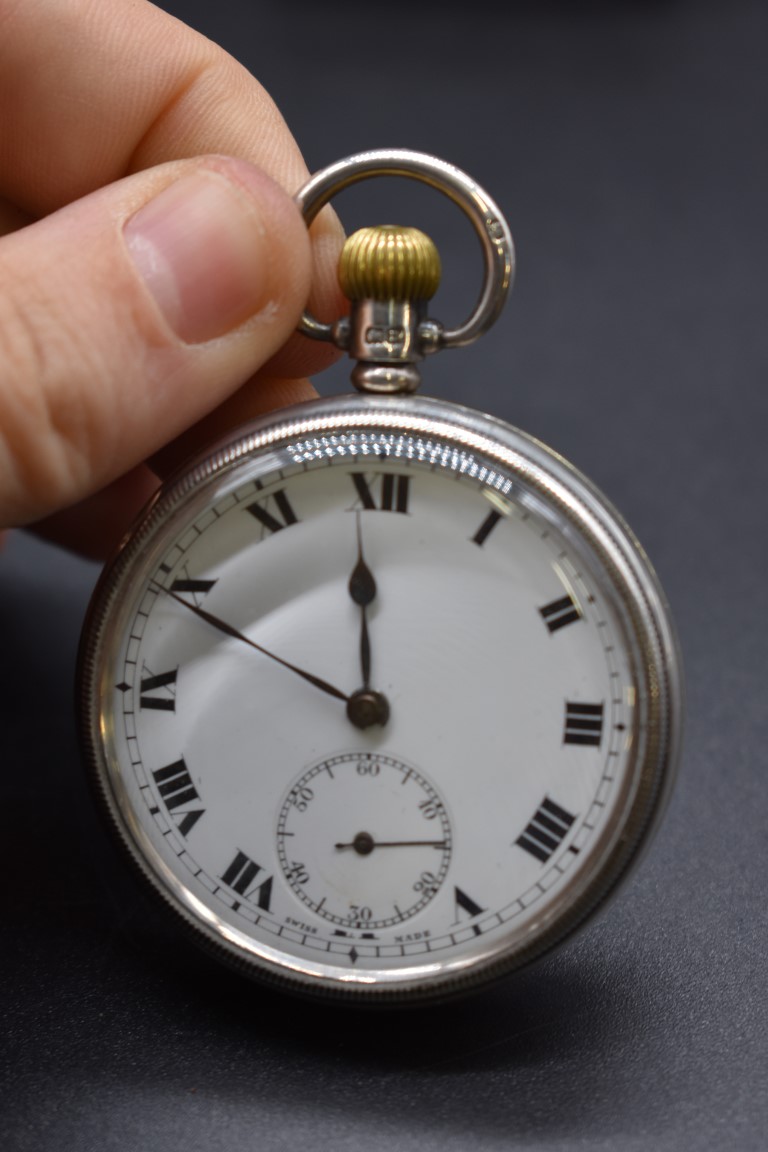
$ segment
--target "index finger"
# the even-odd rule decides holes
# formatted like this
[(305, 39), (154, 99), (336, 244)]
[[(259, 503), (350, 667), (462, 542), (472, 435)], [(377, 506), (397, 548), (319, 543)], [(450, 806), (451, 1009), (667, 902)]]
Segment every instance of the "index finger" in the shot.
[[(299, 150), (278, 109), (261, 85), (222, 49), (145, 0), (37, 0), (0, 0), (0, 198), (35, 219), (126, 175), (171, 160), (217, 152), (240, 157), (262, 168), (293, 195), (308, 174)], [(343, 310), (334, 278), (340, 231), (332, 213), (324, 212), (311, 229), (315, 262), (311, 306), (322, 318), (333, 319)], [(297, 374), (324, 366), (332, 352), (303, 340), (288, 359), (281, 358), (280, 374)]]

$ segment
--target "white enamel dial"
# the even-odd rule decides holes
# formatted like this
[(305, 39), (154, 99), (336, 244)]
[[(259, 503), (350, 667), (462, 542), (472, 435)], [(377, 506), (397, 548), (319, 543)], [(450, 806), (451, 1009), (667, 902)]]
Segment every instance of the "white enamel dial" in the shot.
[(226, 958), (265, 976), (322, 992), (431, 996), (517, 965), (555, 942), (587, 915), (622, 874), (658, 809), (671, 756), (667, 717), (674, 709), (674, 659), (652, 578), (610, 514), (566, 467), (518, 434), (477, 418), (472, 437), (439, 424), (451, 408), (422, 402), (366, 402), (317, 403), (319, 433), (296, 421), (211, 460), (162, 499), (97, 593), (84, 659), (86, 728), (98, 786), (119, 833), (150, 883)]

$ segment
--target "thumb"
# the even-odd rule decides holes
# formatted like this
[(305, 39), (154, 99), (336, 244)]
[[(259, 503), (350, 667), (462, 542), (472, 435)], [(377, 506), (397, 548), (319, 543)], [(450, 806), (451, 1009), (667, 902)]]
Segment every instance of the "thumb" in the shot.
[(32, 225), (0, 240), (0, 526), (24, 524), (78, 501), (126, 472), (229, 396), (284, 344), (294, 330), (309, 291), (310, 249), (306, 228), (294, 203), (267, 175), (244, 162), (220, 156), (167, 165), (132, 176), (90, 195)]

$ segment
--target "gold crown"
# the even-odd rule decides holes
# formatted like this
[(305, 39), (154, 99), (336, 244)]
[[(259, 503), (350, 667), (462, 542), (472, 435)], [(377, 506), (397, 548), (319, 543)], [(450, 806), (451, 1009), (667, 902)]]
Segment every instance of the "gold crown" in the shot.
[(415, 228), (385, 225), (362, 228), (347, 239), (340, 256), (339, 265), (339, 281), (343, 292), (351, 300), (391, 300), (404, 301), (427, 300), (433, 296), (440, 282), (441, 268), (438, 251), (429, 237)]

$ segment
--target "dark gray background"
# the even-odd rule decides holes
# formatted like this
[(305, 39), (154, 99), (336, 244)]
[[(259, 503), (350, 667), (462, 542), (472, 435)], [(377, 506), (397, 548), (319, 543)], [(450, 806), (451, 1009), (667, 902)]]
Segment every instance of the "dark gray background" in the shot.
[[(219, 41), (258, 75), (282, 107), (312, 169), (364, 147), (401, 145), (433, 151), (473, 174), (505, 208), (518, 244), (519, 276), (506, 316), (479, 346), (429, 363), (428, 390), (498, 413), (560, 449), (605, 489), (636, 529), (657, 566), (679, 623), (689, 689), (687, 739), (679, 786), (651, 853), (605, 915), (541, 966), (463, 1004), (416, 1013), (369, 1016), (305, 1006), (244, 982), (184, 949), (125, 874), (94, 815), (83, 779), (72, 717), (74, 651), (95, 569), (18, 535), (0, 558), (3, 708), (0, 849), (4, 936), (1, 958), (0, 1132), (8, 1150), (287, 1149), (623, 1149), (765, 1149), (768, 1120), (766, 693), (766, 309), (768, 174), (768, 7), (761, 0), (446, 4), (175, 0), (168, 8)], [(338, 204), (347, 224), (395, 216), (434, 226), (447, 276), (434, 311), (451, 322), (473, 301), (480, 268), (473, 237), (454, 210), (397, 181), (354, 188)]]

